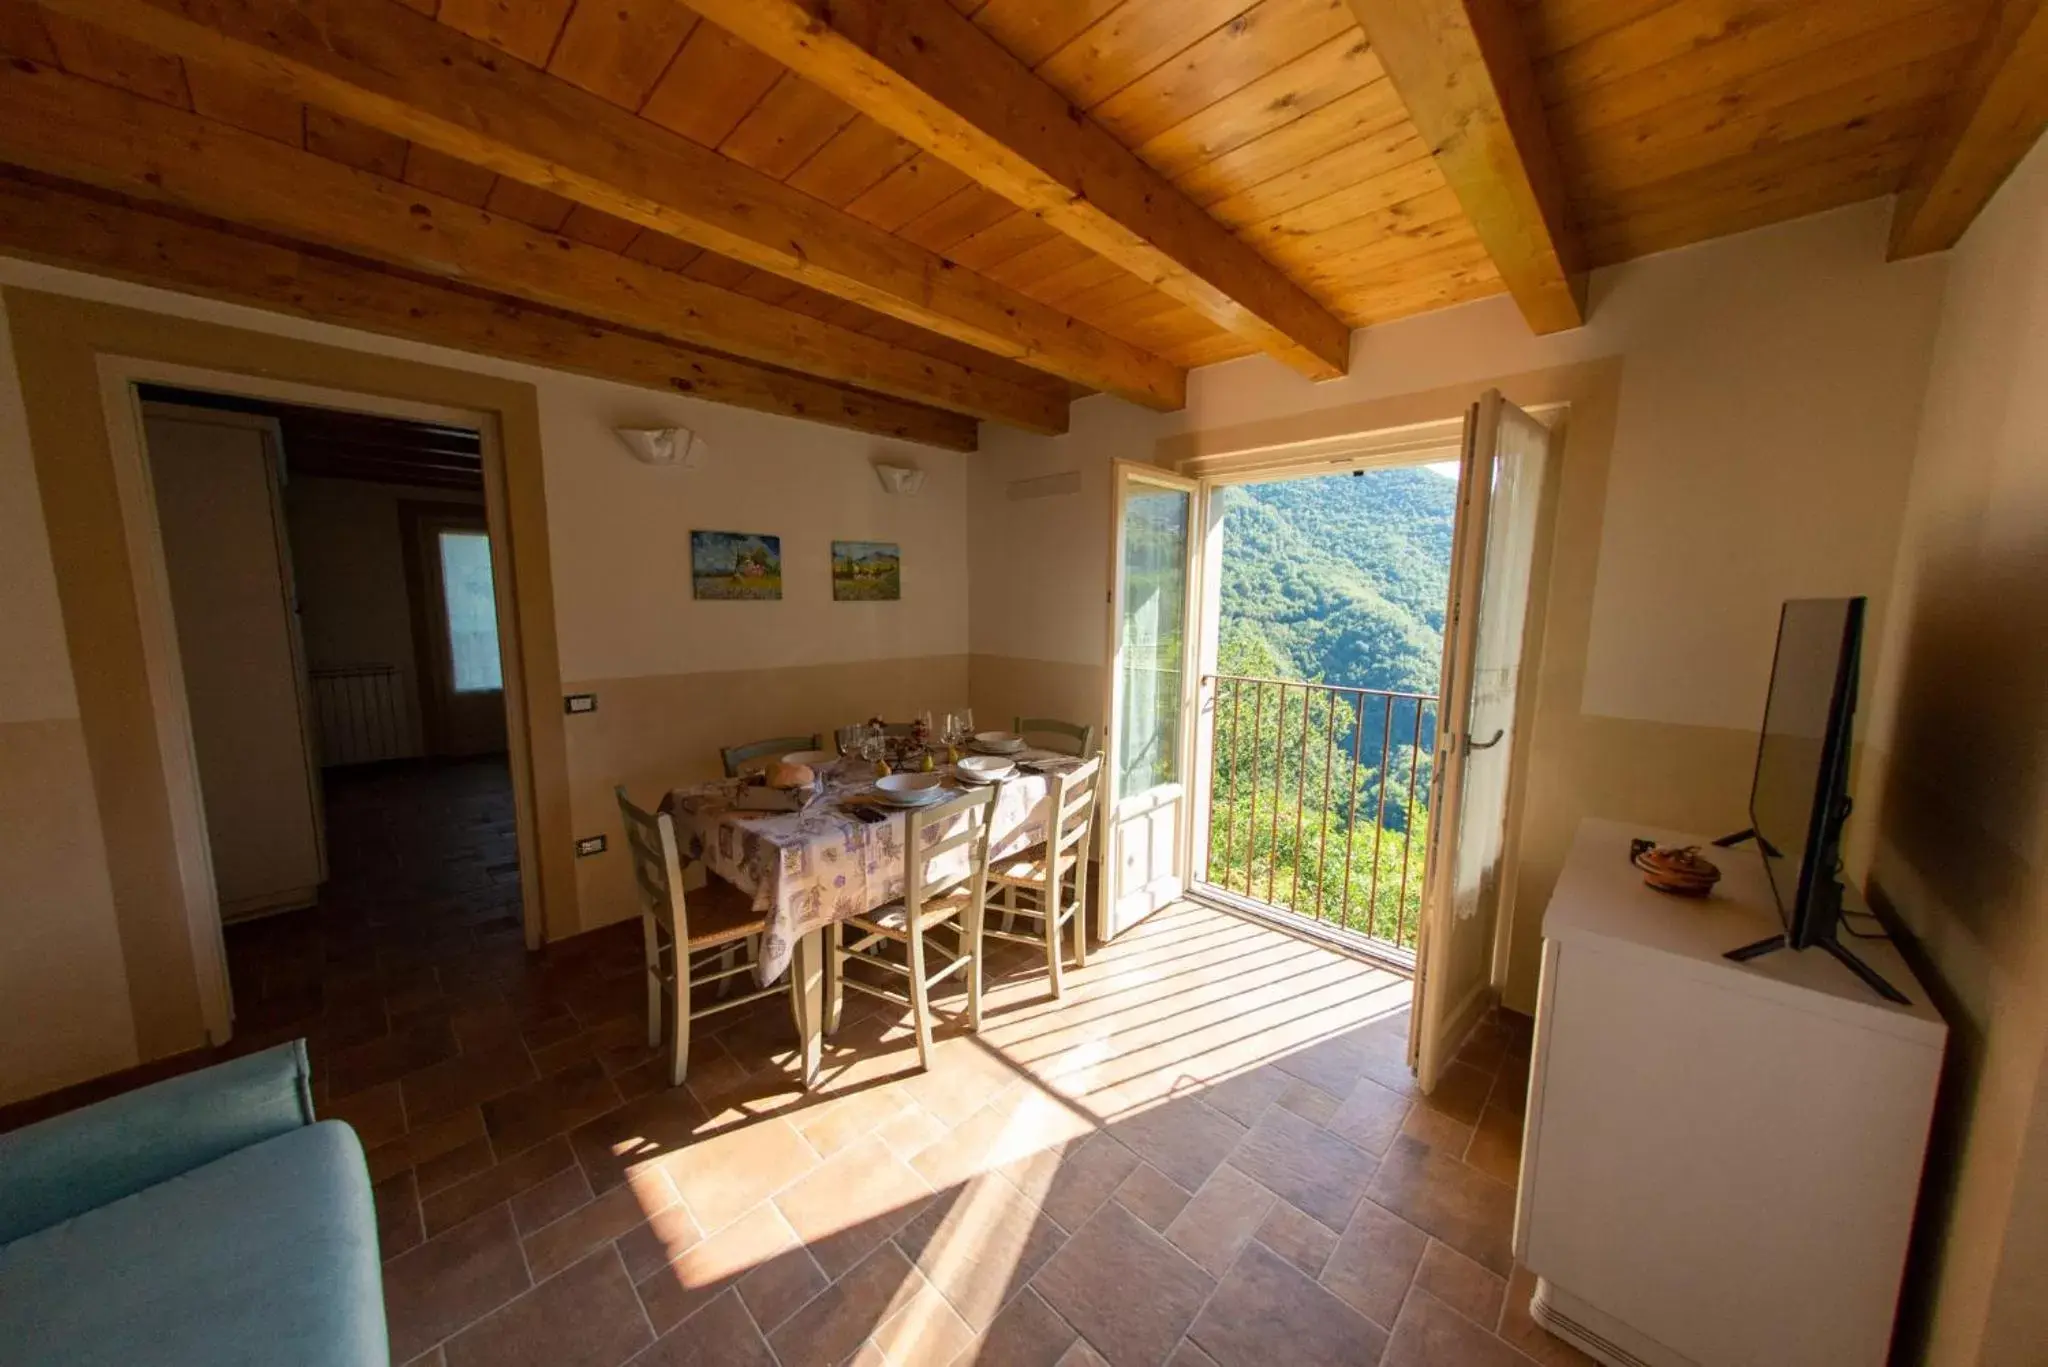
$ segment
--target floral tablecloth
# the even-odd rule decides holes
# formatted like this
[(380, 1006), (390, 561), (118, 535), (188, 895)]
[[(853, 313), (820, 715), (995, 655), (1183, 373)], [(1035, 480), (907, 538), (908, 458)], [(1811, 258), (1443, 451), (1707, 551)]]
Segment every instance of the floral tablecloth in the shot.
[[(674, 789), (667, 800), (685, 856), (703, 860), (711, 872), (752, 895), (755, 909), (769, 914), (759, 978), (764, 986), (778, 979), (789, 965), (797, 938), (816, 927), (877, 909), (902, 896), (906, 880), (907, 813), (892, 810), (882, 822), (865, 822), (840, 806), (841, 800), (871, 791), (874, 777), (870, 766), (854, 759), (823, 767), (820, 794), (798, 813), (768, 813), (734, 809), (740, 780), (719, 780)], [(991, 859), (1006, 857), (1045, 839), (1050, 777), (1024, 768), (998, 785), (991, 836)], [(1067, 758), (1050, 751), (1028, 750), (1015, 757), (1021, 762), (1057, 762)], [(929, 841), (942, 840), (947, 831), (928, 832)]]

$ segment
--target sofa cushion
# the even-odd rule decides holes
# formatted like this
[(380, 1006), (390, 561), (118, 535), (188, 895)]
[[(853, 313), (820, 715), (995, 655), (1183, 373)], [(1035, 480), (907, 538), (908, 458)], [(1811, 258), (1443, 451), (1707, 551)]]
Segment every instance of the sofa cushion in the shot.
[(372, 1193), (360, 1143), (346, 1124), (323, 1122), (262, 1142), (0, 1248), (0, 1354), (10, 1364), (155, 1364), (161, 1367), (233, 1367), (244, 1363), (389, 1367)]

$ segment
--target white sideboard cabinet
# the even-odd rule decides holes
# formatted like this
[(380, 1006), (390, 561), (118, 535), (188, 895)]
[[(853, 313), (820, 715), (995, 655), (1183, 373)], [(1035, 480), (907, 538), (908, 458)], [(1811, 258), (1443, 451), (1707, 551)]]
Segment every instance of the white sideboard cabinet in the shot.
[(1709, 851), (1725, 875), (1712, 898), (1691, 901), (1650, 891), (1630, 862), (1630, 838), (1705, 845), (1699, 836), (1591, 819), (1582, 825), (1549, 904), (1515, 1233), (1516, 1253), (1539, 1277), (1531, 1311), (1544, 1326), (1609, 1364), (1660, 1367), (1881, 1367), (1885, 1363), (1945, 1042), (1945, 1026), (1892, 944), (1851, 938), (1855, 953), (1913, 1001), (1907, 1008), (1886, 1003), (1824, 951), (1780, 952), (1740, 965), (1721, 956), (1781, 928), (1755, 847)]

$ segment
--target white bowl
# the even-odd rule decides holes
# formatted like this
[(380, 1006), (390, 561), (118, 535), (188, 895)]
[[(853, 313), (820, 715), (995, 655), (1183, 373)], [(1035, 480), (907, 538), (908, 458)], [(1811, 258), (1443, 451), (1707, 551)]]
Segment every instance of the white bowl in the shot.
[(990, 731), (976, 734), (973, 739), (974, 745), (981, 750), (999, 754), (1016, 753), (1024, 748), (1024, 741), (1022, 737), (1005, 731)]
[(967, 756), (958, 761), (956, 768), (962, 778), (978, 782), (991, 782), (1009, 777), (1016, 772), (1016, 763), (1012, 760), (998, 756)]
[(904, 805), (914, 805), (937, 800), (944, 795), (941, 786), (944, 776), (938, 772), (889, 774), (876, 780), (875, 789), (885, 800)]
[(781, 756), (782, 762), (794, 765), (803, 765), (816, 770), (824, 766), (836, 762), (839, 757), (836, 752), (825, 750), (804, 750)]

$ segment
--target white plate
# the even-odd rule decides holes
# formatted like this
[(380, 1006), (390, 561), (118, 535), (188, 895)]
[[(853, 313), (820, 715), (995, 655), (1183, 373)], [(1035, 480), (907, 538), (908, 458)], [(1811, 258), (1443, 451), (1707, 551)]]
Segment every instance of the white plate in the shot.
[(972, 748), (990, 754), (1013, 754), (1025, 749), (1025, 744), (1023, 738), (1012, 733), (1000, 731), (977, 733), (972, 740)]
[(955, 766), (957, 775), (965, 782), (986, 783), (1010, 777), (1016, 772), (1017, 767), (1014, 761), (998, 756), (972, 756), (961, 759)]
[(835, 762), (839, 757), (835, 752), (827, 750), (804, 750), (780, 756), (783, 763), (801, 765), (815, 769)]

